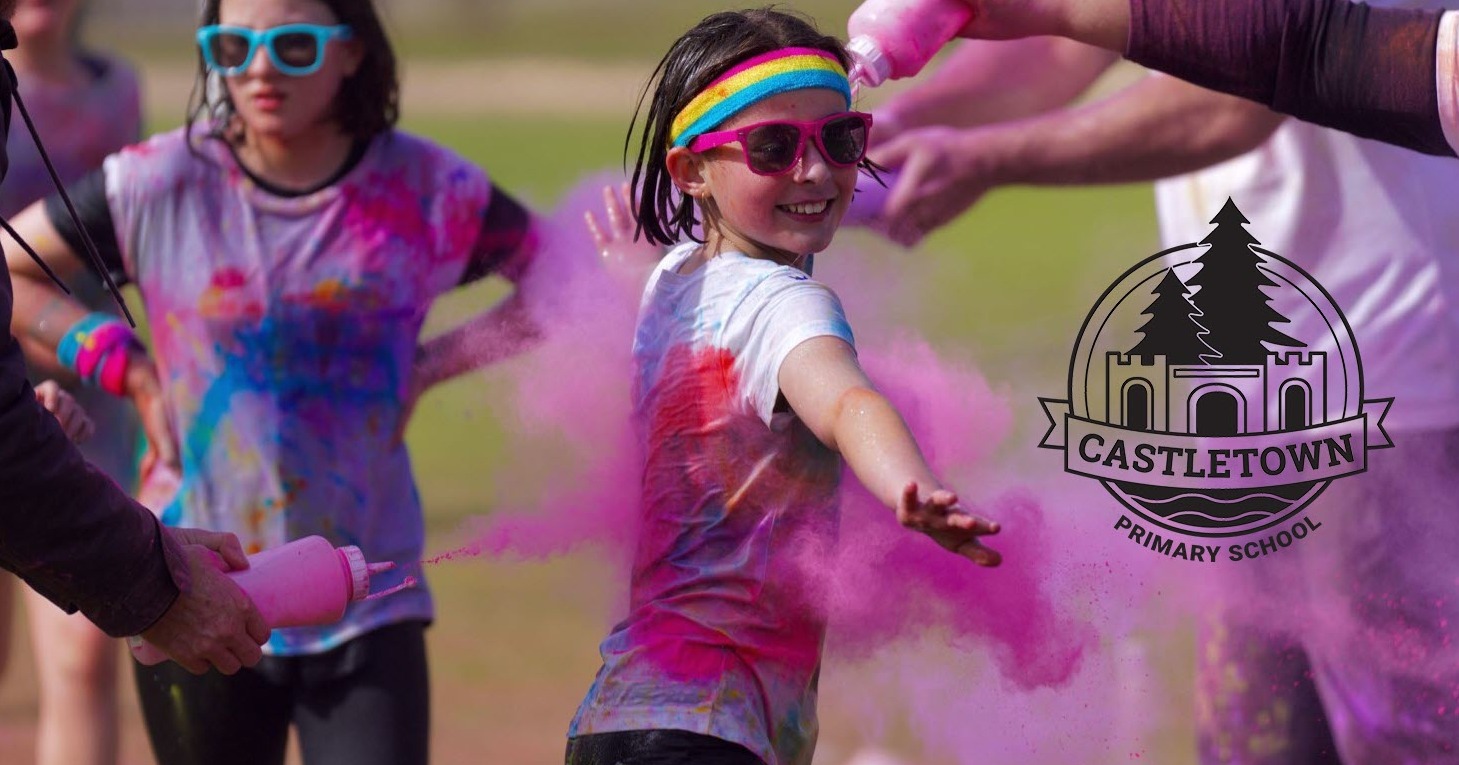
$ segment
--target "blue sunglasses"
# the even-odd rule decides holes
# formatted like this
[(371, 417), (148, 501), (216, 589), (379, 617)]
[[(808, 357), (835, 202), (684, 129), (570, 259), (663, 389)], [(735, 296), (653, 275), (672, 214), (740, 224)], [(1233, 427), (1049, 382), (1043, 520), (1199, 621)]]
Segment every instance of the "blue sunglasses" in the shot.
[(315, 73), (323, 64), (325, 47), (330, 40), (348, 40), (353, 34), (347, 25), (328, 26), (302, 23), (283, 25), (260, 31), (245, 27), (225, 25), (209, 25), (198, 29), (196, 37), (208, 68), (227, 77), (245, 72), (261, 44), (266, 49), (272, 63), (281, 73), (292, 76), (305, 76)]

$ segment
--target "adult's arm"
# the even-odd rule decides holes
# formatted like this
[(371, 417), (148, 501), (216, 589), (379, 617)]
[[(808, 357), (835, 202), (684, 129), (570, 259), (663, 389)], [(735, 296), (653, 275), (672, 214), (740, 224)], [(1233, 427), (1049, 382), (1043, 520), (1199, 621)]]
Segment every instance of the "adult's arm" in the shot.
[(956, 218), (992, 188), (1007, 185), (1071, 185), (1146, 181), (1194, 171), (1249, 151), (1265, 141), (1285, 117), (1257, 103), (1204, 89), (1166, 76), (1151, 76), (1101, 101), (1022, 120), (963, 130), (935, 129), (913, 131), (874, 152), (874, 159), (901, 171), (883, 212), (893, 237), (908, 243)]
[(1459, 139), (1459, 108), (1455, 104), (1455, 17), (1441, 26), (1440, 11), (1378, 8), (1342, 0), (966, 0), (974, 9), (974, 19), (962, 33), (973, 38), (1006, 39), (1055, 34), (1124, 53), (1128, 59), (1211, 89), (1247, 98), (1307, 121), (1431, 154), (1454, 155), (1443, 124)]
[(1062, 38), (1046, 36), (1011, 42), (966, 40), (951, 51), (935, 71), (918, 78), (912, 86), (893, 95), (875, 109), (876, 122), (871, 139), (882, 143), (910, 129), (935, 125), (966, 127), (1027, 117), (1067, 105), (1087, 89), (1119, 57), (1110, 51)]
[(1206, 2), (1202, 0), (1131, 0), (1128, 58), (1206, 87), (1258, 101), (1304, 120), (1431, 154), (1454, 156), (1440, 120), (1437, 82), (1440, 11), (1376, 8), (1346, 0), (1238, 0), (1231, 2)]

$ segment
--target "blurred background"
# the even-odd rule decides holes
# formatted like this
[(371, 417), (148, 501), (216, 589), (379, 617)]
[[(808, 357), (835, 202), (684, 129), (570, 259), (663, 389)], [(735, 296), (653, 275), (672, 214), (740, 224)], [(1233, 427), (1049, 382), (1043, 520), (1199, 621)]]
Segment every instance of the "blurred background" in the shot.
[[(540, 210), (550, 210), (575, 181), (592, 172), (622, 168), (625, 132), (644, 81), (673, 39), (707, 13), (742, 5), (671, 0), (379, 0), (403, 68), (403, 127), (449, 146), (482, 165), (498, 183)], [(1075, 334), (1093, 301), (1129, 264), (1159, 249), (1150, 188), (1141, 185), (1088, 189), (1012, 189), (994, 192), (963, 219), (908, 252), (862, 232), (845, 232), (837, 243), (892, 260), (904, 282), (899, 292), (917, 297), (898, 306), (894, 319), (928, 338), (939, 353), (975, 363), (995, 388), (1007, 395), (1015, 417), (1014, 433), (1002, 449), (1005, 460), (1058, 475), (1058, 455), (1031, 448), (1043, 428), (1036, 395), (1059, 395)], [(440, 618), (428, 633), (433, 671), (433, 761), (440, 763), (561, 763), (566, 726), (598, 665), (596, 646), (620, 606), (607, 563), (589, 550), (547, 561), (470, 560), (438, 566), (431, 572)], [(446, 384), (422, 401), (408, 435), (428, 520), (427, 555), (460, 545), (471, 518), (489, 515), (500, 503), (527, 499), (553, 478), (548, 469), (502, 476), (493, 467), (515, 446), (499, 369)], [(194, 0), (109, 0), (91, 3), (84, 36), (92, 46), (121, 53), (141, 72), (149, 131), (180, 125), (196, 68)], [(875, 745), (910, 762), (1042, 762), (1038, 741), (1030, 739), (1026, 757), (947, 759), (925, 751), (894, 702), (879, 703), (864, 668), (827, 664), (822, 679), (822, 737), (816, 763), (841, 765), (864, 745)], [(19, 612), (10, 671), (0, 685), (0, 764), (32, 761), (35, 684)], [(1178, 701), (1150, 724), (1149, 748), (1118, 757), (1163, 763), (1190, 761), (1189, 707)], [(1176, 700), (1186, 680), (1189, 655), (1177, 627), (1148, 659)], [(438, 304), (426, 333), (504, 294), (504, 286), (490, 282)], [(129, 681), (123, 683), (123, 763), (151, 762)], [(803, 0), (793, 6), (817, 19), (822, 29), (842, 36), (851, 0)], [(1109, 89), (1139, 73), (1122, 66), (1096, 89)], [(835, 286), (835, 257), (819, 262), (817, 274)], [(877, 726), (865, 723), (867, 706), (880, 707)], [(886, 93), (868, 93), (860, 108), (873, 107)], [(1001, 694), (994, 686), (968, 693)], [(1107, 703), (1098, 693), (1085, 706)]]

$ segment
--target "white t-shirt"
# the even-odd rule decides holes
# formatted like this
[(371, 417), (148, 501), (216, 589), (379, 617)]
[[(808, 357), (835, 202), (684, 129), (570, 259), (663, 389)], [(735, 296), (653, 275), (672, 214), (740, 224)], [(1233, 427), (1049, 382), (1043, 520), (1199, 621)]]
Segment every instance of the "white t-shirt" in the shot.
[[(1212, 230), (1211, 220), (1230, 196), (1252, 223), (1247, 228), (1266, 248), (1296, 263), (1329, 292), (1350, 323), (1363, 362), (1364, 398), (1395, 398), (1385, 424), (1401, 431), (1459, 427), (1459, 165), (1452, 159), (1432, 157), (1289, 118), (1260, 148), (1202, 171), (1157, 183), (1155, 192), (1164, 247), (1200, 241)], [(1322, 320), (1314, 312), (1293, 315), (1281, 331), (1298, 338), (1320, 336), (1319, 328), (1303, 324)], [(1375, 5), (1413, 5), (1380, 1)]]
[(1441, 125), (1448, 143), (1459, 154), (1459, 12), (1447, 12), (1442, 15), (1437, 42), (1436, 82)]
[(820, 443), (786, 406), (777, 411), (779, 369), (790, 351), (810, 338), (828, 336), (854, 342), (836, 294), (799, 270), (732, 252), (716, 256), (688, 275), (676, 271), (697, 248), (692, 242), (668, 253), (648, 281), (635, 339), (635, 417), (645, 450), (642, 518), (627, 615), (600, 645), (603, 664), (572, 725), (569, 736), (643, 729), (682, 729), (742, 744), (771, 765), (807, 765), (816, 738), (816, 681), (826, 611), (818, 595), (836, 533), (840, 456)]
[[(503, 199), (484, 172), (451, 151), (406, 133), (388, 131), (372, 139), (355, 166), (324, 188), (301, 195), (281, 196), (253, 180), (221, 140), (205, 138), (201, 128), (191, 141), (180, 128), (109, 156), (103, 167), (107, 208), (125, 271), (143, 295), (169, 417), (179, 444), (183, 479), (173, 503), (157, 510), (166, 524), (234, 532), (249, 553), (317, 533), (336, 545), (358, 545), (370, 561), (396, 561), (399, 567), (371, 579), (378, 590), (421, 575), (424, 519), (408, 453), (391, 435), (400, 419), (424, 317), (435, 299), (475, 270), (514, 273), (531, 253), (508, 245), (525, 239), (488, 222), (489, 212)], [(383, 625), (434, 618), (431, 597), (423, 584), (384, 599), (352, 603), (342, 620), (329, 626), (277, 628), (264, 650), (274, 655), (320, 654)]]

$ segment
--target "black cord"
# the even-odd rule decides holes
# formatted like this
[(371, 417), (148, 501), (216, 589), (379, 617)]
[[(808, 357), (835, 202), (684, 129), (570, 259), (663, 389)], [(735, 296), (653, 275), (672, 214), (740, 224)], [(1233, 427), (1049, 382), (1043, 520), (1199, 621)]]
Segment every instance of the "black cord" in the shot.
[[(8, 60), (0, 59), (4, 63), (5, 75), (9, 78), (15, 103), (32, 137), (41, 158), (71, 217), (80, 233), (88, 255), (131, 327), (135, 329), (136, 323), (107, 267), (103, 261), (86, 227), (82, 225), (73, 203), (60, 180), (35, 128), (18, 90), (18, 81), (12, 66)], [(24, 248), (35, 257), (37, 257), (27, 244)], [(0, 42), (3, 42), (3, 29), (0, 29)], [(51, 273), (47, 267), (47, 273)]]
[(0, 225), (40, 267), (46, 274), (65, 294), (70, 295), (71, 291), (27, 242), (25, 242), (4, 218), (0, 216)]

